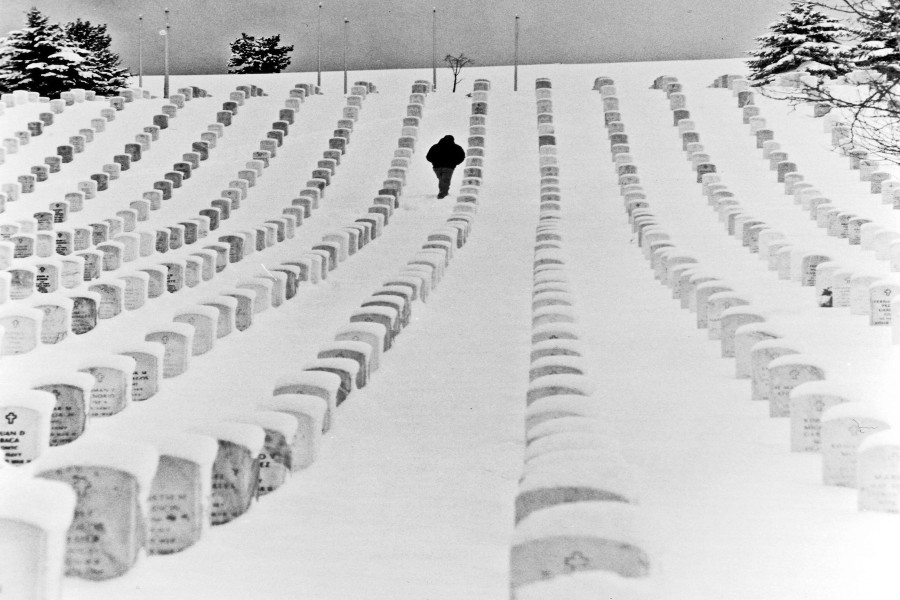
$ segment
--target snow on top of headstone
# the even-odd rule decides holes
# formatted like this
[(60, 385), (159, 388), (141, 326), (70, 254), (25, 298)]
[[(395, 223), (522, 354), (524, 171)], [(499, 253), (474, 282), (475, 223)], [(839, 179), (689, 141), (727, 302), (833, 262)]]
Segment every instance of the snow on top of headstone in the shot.
[(602, 411), (602, 405), (594, 398), (587, 396), (566, 394), (550, 396), (535, 401), (526, 408), (526, 419), (543, 413), (564, 412), (568, 412), (580, 415), (591, 416), (599, 415)]
[(896, 447), (900, 446), (900, 429), (888, 429), (873, 434), (865, 438), (860, 444), (857, 450), (858, 454), (870, 449), (887, 446)]
[(525, 448), (525, 461), (545, 453), (576, 448), (593, 448), (618, 452), (620, 446), (614, 437), (600, 433), (572, 431), (574, 432), (561, 432), (543, 437), (534, 441)]
[(660, 597), (658, 593), (658, 584), (651, 578), (638, 578), (624, 577), (612, 571), (584, 570), (555, 576), (551, 579), (538, 581), (516, 588), (515, 595), (516, 600), (653, 600)]
[(776, 338), (778, 339), (763, 340), (756, 343), (752, 346), (751, 351), (768, 349), (785, 348), (795, 350), (799, 353), (802, 349), (802, 347), (795, 339), (790, 339)]
[(570, 368), (579, 370), (584, 373), (588, 371), (587, 361), (582, 356), (557, 356), (547, 356), (535, 359), (531, 361), (530, 369), (533, 371), (544, 368), (557, 366)]
[(30, 409), (49, 414), (53, 409), (55, 405), (55, 397), (51, 392), (36, 390), (19, 390), (6, 393), (0, 399), (0, 406), (4, 406), (8, 407), (17, 406)]
[[(277, 378), (274, 385), (275, 389), (286, 387), (297, 384), (301, 385), (305, 384), (317, 386), (335, 390), (340, 387), (341, 379), (339, 375), (333, 373), (322, 371), (303, 371), (290, 375), (281, 376)], [(379, 307), (369, 307), (373, 309)]]
[(335, 358), (317, 358), (303, 365), (300, 369), (305, 371), (311, 369), (316, 369), (325, 366), (330, 367), (349, 372), (351, 379), (355, 379), (361, 365), (355, 360), (347, 358)]
[(188, 338), (193, 339), (195, 328), (189, 324), (176, 322), (164, 322), (153, 325), (146, 330), (146, 334), (173, 332), (184, 336)]
[(762, 317), (766, 316), (765, 312), (751, 304), (746, 305), (735, 306), (725, 309), (722, 313), (722, 318), (734, 315), (754, 315)]
[(791, 399), (809, 395), (832, 395), (845, 398), (849, 401), (858, 401), (871, 400), (873, 391), (876, 395), (881, 387), (870, 382), (826, 379), (822, 380), (804, 382), (792, 389), (790, 395)]
[[(0, 477), (3, 492), (0, 496), (0, 519), (8, 519), (28, 523), (52, 532), (65, 532), (71, 524), (77, 500), (75, 492), (71, 486), (61, 482), (38, 478), (19, 477), (15, 479), (6, 476)], [(19, 469), (10, 469), (11, 472)]]
[(283, 394), (264, 399), (258, 404), (259, 408), (274, 411), (278, 410), (308, 414), (321, 422), (327, 409), (327, 404), (325, 400), (318, 396), (306, 394)]
[(216, 421), (199, 425), (191, 428), (191, 432), (208, 435), (220, 440), (230, 442), (248, 449), (251, 455), (257, 456), (262, 449), (265, 441), (265, 433), (262, 427), (250, 424), (227, 421)]
[(652, 556), (650, 549), (651, 541), (649, 520), (642, 510), (631, 504), (616, 502), (582, 501), (556, 505), (532, 512), (516, 525), (512, 538), (512, 545), (518, 545), (537, 540), (564, 536), (577, 538), (592, 537), (619, 541), (629, 543), (639, 547)]
[(532, 356), (555, 349), (560, 349), (573, 352), (582, 357), (586, 355), (587, 349), (582, 341), (570, 339), (549, 339), (533, 344), (531, 347)]
[(99, 367), (116, 369), (130, 373), (134, 371), (136, 363), (134, 359), (130, 357), (122, 355), (95, 354), (85, 357), (79, 361), (80, 369), (99, 368)]
[(522, 480), (531, 474), (544, 471), (551, 472), (561, 469), (566, 469), (575, 464), (585, 464), (587, 468), (592, 468), (600, 470), (626, 471), (634, 473), (638, 476), (635, 467), (627, 462), (621, 454), (610, 449), (586, 448), (571, 448), (542, 454), (531, 459), (523, 466)]
[(769, 369), (777, 367), (793, 365), (807, 365), (827, 371), (831, 365), (820, 357), (801, 353), (779, 357), (773, 360), (768, 365)]
[(583, 375), (565, 374), (559, 375), (548, 375), (540, 377), (531, 382), (528, 389), (529, 395), (534, 391), (554, 387), (566, 388), (580, 391), (586, 396), (592, 394), (596, 386), (594, 382), (588, 377)]
[(132, 342), (119, 348), (120, 353), (143, 353), (152, 355), (159, 361), (163, 361), (165, 354), (165, 346), (161, 344), (150, 342)]
[(612, 431), (610, 426), (606, 422), (593, 418), (581, 416), (567, 416), (545, 421), (529, 429), (526, 435), (527, 441), (531, 441), (541, 437), (561, 432), (575, 432), (579, 431), (584, 432), (609, 433)]
[(157, 430), (142, 430), (135, 433), (136, 437), (156, 447), (160, 455), (166, 455), (194, 462), (204, 467), (211, 467), (216, 457), (218, 446), (216, 439), (208, 435), (202, 435), (197, 433), (181, 432), (169, 432)]
[(821, 421), (824, 423), (828, 421), (850, 418), (851, 419), (863, 418), (876, 420), (886, 422), (892, 424), (900, 422), (900, 408), (892, 405), (886, 402), (847, 402), (829, 408), (822, 414)]
[(265, 429), (277, 431), (283, 435), (289, 440), (293, 438), (297, 431), (299, 424), (297, 418), (284, 412), (279, 412), (272, 410), (260, 410), (253, 412), (240, 414), (227, 417), (231, 420), (242, 423), (257, 425)]
[(90, 466), (105, 467), (129, 473), (137, 479), (143, 496), (148, 492), (157, 467), (159, 455), (157, 449), (148, 443), (101, 436), (84, 436), (64, 446), (51, 447), (35, 461), (35, 473), (73, 466)]
[(338, 340), (340, 341), (328, 342), (318, 347), (320, 352), (327, 351), (344, 350), (342, 349), (350, 350), (361, 353), (368, 359), (372, 352), (372, 346), (367, 343), (362, 341), (344, 340)]
[(603, 464), (595, 464), (585, 461), (560, 463), (560, 468), (554, 469), (527, 470), (519, 486), (519, 493), (542, 489), (570, 487), (582, 487), (610, 492), (626, 498), (631, 502), (635, 502), (638, 497), (639, 486), (636, 478), (633, 473), (628, 470), (620, 470), (617, 465), (611, 465), (605, 469)]

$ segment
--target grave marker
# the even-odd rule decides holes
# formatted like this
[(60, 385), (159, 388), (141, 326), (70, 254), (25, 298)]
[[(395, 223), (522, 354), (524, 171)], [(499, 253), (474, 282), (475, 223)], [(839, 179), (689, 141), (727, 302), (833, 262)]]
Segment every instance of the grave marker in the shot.
[(120, 576), (129, 570), (136, 560), (143, 543), (144, 517), (142, 508), (158, 461), (158, 453), (149, 445), (107, 439), (101, 442), (80, 441), (59, 452), (41, 458), (37, 467), (39, 477), (65, 482), (75, 490), (77, 497), (75, 516), (69, 529), (66, 551), (66, 574), (92, 580), (103, 580)]
[(855, 487), (858, 481), (857, 472), (857, 451), (864, 439), (879, 432), (890, 429), (893, 415), (892, 409), (880, 403), (866, 402), (845, 402), (827, 409), (821, 416), (821, 445), (823, 484), (847, 487)]
[(265, 436), (263, 429), (255, 425), (231, 422), (220, 422), (208, 424), (193, 431), (213, 437), (217, 440), (218, 448), (212, 471), (211, 524), (218, 525), (226, 523), (242, 515), (249, 509), (253, 499), (257, 494), (259, 471), (259, 463), (258, 456), (263, 447)]

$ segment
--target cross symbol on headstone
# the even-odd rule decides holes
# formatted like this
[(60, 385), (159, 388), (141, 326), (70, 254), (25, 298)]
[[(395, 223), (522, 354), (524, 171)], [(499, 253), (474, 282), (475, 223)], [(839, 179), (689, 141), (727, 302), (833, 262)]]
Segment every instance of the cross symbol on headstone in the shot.
[(5, 419), (7, 420), (8, 424), (12, 425), (16, 420), (19, 416), (17, 414), (11, 411), (5, 415)]
[(568, 571), (571, 572), (582, 570), (586, 570), (590, 565), (590, 559), (579, 551), (576, 551), (564, 559), (564, 562)]
[(79, 499), (83, 499), (87, 492), (92, 486), (89, 480), (85, 476), (77, 475), (72, 478), (72, 486), (76, 492)]

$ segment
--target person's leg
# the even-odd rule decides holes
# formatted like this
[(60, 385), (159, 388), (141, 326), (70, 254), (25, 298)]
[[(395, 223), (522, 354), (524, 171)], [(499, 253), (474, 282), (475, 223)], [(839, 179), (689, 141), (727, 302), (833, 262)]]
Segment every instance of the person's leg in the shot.
[(439, 186), (439, 196), (442, 190), (443, 182), (442, 176), (443, 168), (433, 168), (433, 172), (434, 172), (438, 180)]
[(452, 168), (441, 168), (439, 176), (439, 197), (444, 197), (448, 194), (454, 169)]

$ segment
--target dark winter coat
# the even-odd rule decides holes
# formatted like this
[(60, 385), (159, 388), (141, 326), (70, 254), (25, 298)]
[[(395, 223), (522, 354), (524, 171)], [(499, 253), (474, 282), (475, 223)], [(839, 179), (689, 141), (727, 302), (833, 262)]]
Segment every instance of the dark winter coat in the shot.
[(465, 160), (465, 150), (454, 142), (454, 138), (450, 135), (446, 135), (437, 143), (431, 147), (426, 155), (426, 159), (431, 163), (434, 168), (454, 168), (460, 164)]

